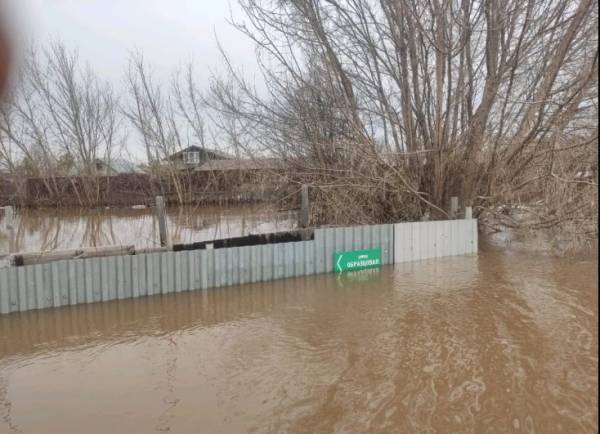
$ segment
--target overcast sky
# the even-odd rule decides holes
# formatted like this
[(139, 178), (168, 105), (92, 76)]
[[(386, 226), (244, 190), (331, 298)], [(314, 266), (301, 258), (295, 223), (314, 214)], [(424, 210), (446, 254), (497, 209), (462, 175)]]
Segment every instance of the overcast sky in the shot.
[(68, 46), (78, 48), (82, 60), (89, 61), (99, 74), (107, 79), (121, 81), (127, 64), (128, 53), (135, 49), (143, 50), (146, 59), (160, 75), (166, 74), (182, 63), (193, 59), (199, 73), (204, 76), (210, 68), (219, 67), (219, 57), (215, 34), (236, 63), (252, 71), (254, 54), (252, 43), (227, 23), (231, 11), (235, 17), (242, 18), (236, 0), (29, 0), (7, 0), (11, 14), (10, 18), (22, 35), (42, 42), (54, 38), (62, 39)]
[[(218, 71), (222, 65), (216, 42), (217, 37), (235, 64), (244, 68), (245, 75), (252, 76), (257, 73), (253, 44), (227, 22), (232, 14), (238, 20), (244, 18), (235, 0), (27, 0), (0, 0), (13, 31), (21, 41), (34, 40), (42, 44), (53, 39), (60, 39), (70, 48), (77, 49), (82, 60), (90, 63), (100, 77), (110, 81), (118, 88), (123, 89), (129, 53), (134, 50), (142, 50), (146, 61), (151, 67), (158, 81), (166, 79), (180, 65), (193, 61), (199, 84), (203, 84), (209, 76), (211, 70)], [(129, 128), (127, 146), (131, 158), (138, 161), (145, 156), (138, 135)]]

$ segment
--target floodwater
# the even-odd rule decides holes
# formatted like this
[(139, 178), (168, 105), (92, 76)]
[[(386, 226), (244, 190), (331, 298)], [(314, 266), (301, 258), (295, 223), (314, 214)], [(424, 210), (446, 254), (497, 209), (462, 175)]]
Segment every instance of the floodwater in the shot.
[[(133, 245), (137, 248), (155, 247), (160, 246), (157, 221), (154, 208), (62, 209), (20, 209), (15, 218), (15, 244), (14, 251), (38, 251), (114, 245)], [(296, 226), (296, 213), (275, 211), (264, 207), (191, 207), (169, 207), (167, 211), (167, 229), (173, 243), (189, 243), (254, 234), (290, 230)], [(8, 238), (0, 232), (0, 254), (8, 251)]]
[(595, 433), (598, 429), (598, 313), (597, 258), (579, 260), (500, 252), (488, 249), (477, 256), (437, 259), (338, 276), (330, 274), (288, 280), (0, 316), (0, 433), (7, 433), (435, 433)]

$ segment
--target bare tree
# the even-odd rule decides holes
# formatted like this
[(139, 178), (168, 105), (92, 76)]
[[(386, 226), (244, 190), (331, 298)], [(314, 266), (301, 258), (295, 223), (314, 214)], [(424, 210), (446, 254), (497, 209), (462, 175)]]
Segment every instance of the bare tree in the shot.
[[(418, 217), (427, 211), (442, 217), (450, 196), (457, 195), (481, 212), (501, 203), (524, 200), (518, 191), (531, 178), (539, 194), (559, 167), (538, 174), (538, 167), (556, 159), (557, 138), (589, 151), (597, 138), (597, 2), (593, 0), (505, 0), (501, 1), (399, 0), (291, 0), (284, 3), (259, 0), (239, 0), (246, 19), (233, 25), (254, 41), (266, 89), (258, 92), (224, 55), (229, 78), (214, 77), (208, 101), (213, 110), (243, 126), (243, 148), (281, 156), (294, 165), (298, 180), (313, 182), (317, 196), (323, 198), (322, 215), (312, 217), (323, 220), (372, 221)], [(560, 179), (572, 179), (576, 172), (560, 175)], [(574, 208), (564, 202), (553, 207)], [(549, 221), (546, 214), (537, 221)], [(562, 157), (574, 155), (563, 150)]]
[(202, 97), (194, 78), (193, 68), (190, 63), (183, 73), (178, 72), (173, 75), (169, 85), (155, 83), (151, 70), (144, 61), (142, 53), (135, 53), (131, 55), (127, 77), (129, 96), (129, 103), (125, 109), (125, 114), (142, 138), (148, 162), (154, 173), (161, 175), (168, 175), (174, 188), (179, 202), (184, 203), (190, 199), (191, 189), (191, 174), (184, 170), (178, 162), (171, 159), (173, 154), (193, 144), (205, 147), (207, 142), (207, 130), (204, 118)]
[(171, 81), (171, 85), (172, 97), (176, 108), (176, 112), (183, 121), (183, 127), (187, 129), (188, 143), (192, 141), (198, 145), (204, 147), (207, 145), (207, 128), (205, 119), (206, 115), (205, 110), (202, 93), (195, 80), (195, 76), (193, 64), (189, 63), (185, 68), (183, 73), (180, 71), (175, 73)]
[(16, 85), (8, 103), (3, 107), (0, 128), (5, 143), (15, 151), (16, 158), (30, 166), (30, 175), (36, 175), (45, 179), (50, 192), (57, 193), (51, 181), (56, 175), (75, 174), (81, 175), (83, 191), (77, 191), (81, 204), (95, 203), (98, 198), (97, 162), (101, 160), (109, 164), (112, 153), (122, 145), (122, 125), (117, 98), (111, 86), (97, 78), (89, 65), (82, 65), (76, 52), (69, 52), (62, 43), (56, 42), (41, 50), (34, 46), (30, 48), (21, 67), (21, 81)]

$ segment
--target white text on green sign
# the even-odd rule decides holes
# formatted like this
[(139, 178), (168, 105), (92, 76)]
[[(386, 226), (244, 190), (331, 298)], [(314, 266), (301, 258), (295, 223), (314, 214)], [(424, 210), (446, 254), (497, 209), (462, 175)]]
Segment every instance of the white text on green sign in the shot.
[(338, 272), (351, 271), (377, 267), (381, 266), (381, 249), (379, 248), (373, 249), (359, 250), (335, 253), (334, 260), (334, 272)]

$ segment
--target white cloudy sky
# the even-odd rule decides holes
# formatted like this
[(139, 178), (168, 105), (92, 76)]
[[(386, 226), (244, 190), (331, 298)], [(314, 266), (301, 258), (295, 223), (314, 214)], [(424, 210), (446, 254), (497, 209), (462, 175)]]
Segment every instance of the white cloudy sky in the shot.
[(235, 17), (242, 18), (235, 0), (120, 0), (8, 0), (9, 10), (13, 11), (10, 17), (20, 30), (21, 34), (42, 41), (52, 38), (60, 38), (69, 46), (78, 48), (81, 58), (91, 63), (98, 72), (107, 78), (117, 80), (122, 78), (129, 50), (142, 49), (146, 58), (160, 73), (171, 70), (180, 63), (193, 59), (199, 70), (217, 66), (219, 59), (215, 37), (215, 33), (223, 45), (237, 62), (251, 66), (254, 57), (252, 44), (227, 23), (231, 11)]
[[(118, 88), (123, 89), (125, 72), (129, 54), (133, 50), (142, 50), (146, 61), (150, 64), (157, 79), (165, 79), (180, 65), (193, 60), (200, 84), (208, 78), (211, 70), (218, 71), (222, 64), (216, 41), (216, 36), (231, 58), (250, 75), (256, 74), (253, 44), (227, 22), (231, 14), (238, 20), (243, 18), (235, 0), (0, 0), (12, 29), (23, 41), (33, 39), (41, 43), (58, 38), (68, 46), (77, 49), (82, 60), (88, 62), (101, 77), (111, 81)], [(142, 155), (141, 146), (134, 132), (129, 131), (128, 147), (136, 160)]]

